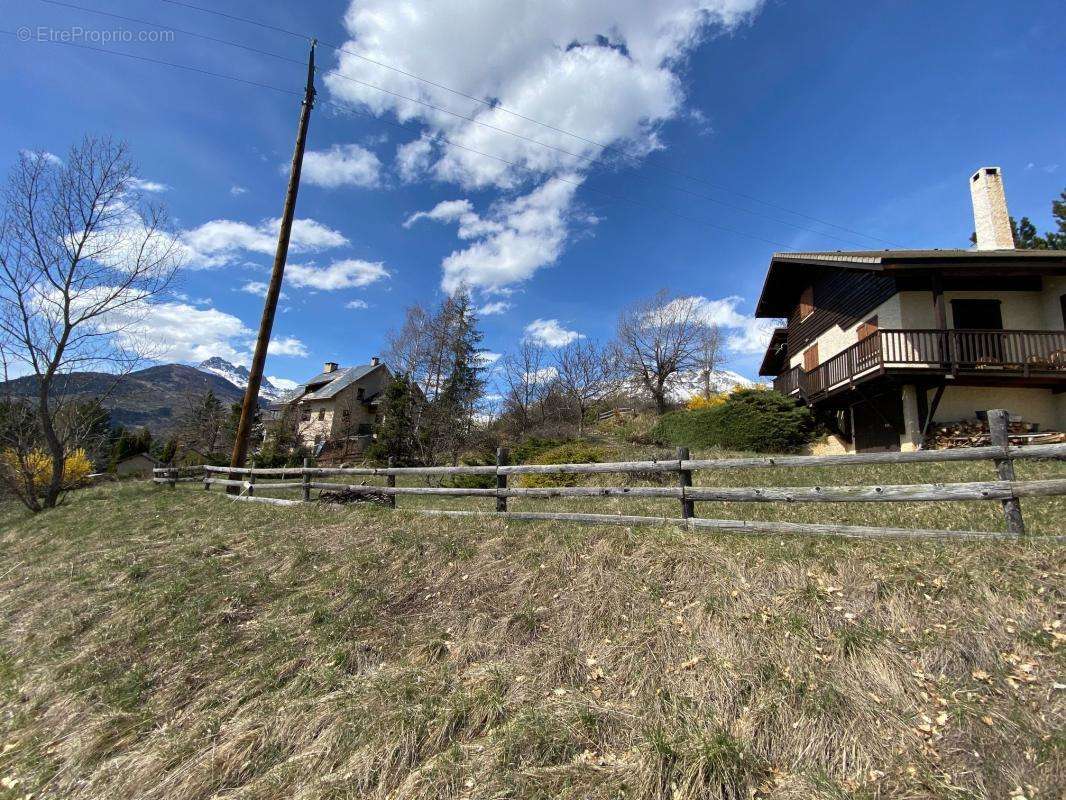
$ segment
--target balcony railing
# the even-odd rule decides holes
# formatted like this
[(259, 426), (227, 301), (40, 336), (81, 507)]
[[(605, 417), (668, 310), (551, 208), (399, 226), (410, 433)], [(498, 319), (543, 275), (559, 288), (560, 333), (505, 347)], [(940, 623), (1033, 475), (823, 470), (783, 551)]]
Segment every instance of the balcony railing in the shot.
[(1061, 375), (1066, 379), (1066, 331), (1013, 330), (1009, 331), (916, 329), (910, 330), (882, 329), (858, 342), (809, 371), (796, 367), (778, 376), (773, 387), (786, 395), (799, 394), (806, 398), (823, 393), (870, 373), (886, 369), (925, 369), (948, 372), (988, 372), (992, 374), (1037, 375)]

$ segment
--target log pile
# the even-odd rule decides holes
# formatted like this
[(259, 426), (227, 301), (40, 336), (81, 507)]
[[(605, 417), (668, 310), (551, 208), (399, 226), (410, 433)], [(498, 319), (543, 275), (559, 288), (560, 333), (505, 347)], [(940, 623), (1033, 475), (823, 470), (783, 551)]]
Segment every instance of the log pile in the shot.
[[(985, 420), (971, 419), (957, 422), (937, 424), (926, 438), (925, 449), (949, 449), (953, 448), (987, 446), (991, 441), (988, 424)], [(1030, 444), (1050, 444), (1066, 442), (1066, 435), (1058, 432), (1038, 432), (1039, 425), (1013, 417), (1009, 423), (1008, 432), (1011, 444), (1021, 445)]]

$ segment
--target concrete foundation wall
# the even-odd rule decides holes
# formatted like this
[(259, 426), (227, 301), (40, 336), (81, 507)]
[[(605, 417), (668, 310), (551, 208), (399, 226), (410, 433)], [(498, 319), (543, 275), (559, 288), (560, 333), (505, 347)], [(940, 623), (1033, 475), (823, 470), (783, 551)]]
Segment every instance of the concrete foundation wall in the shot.
[[(1050, 389), (1029, 388), (948, 386), (933, 417), (934, 423), (943, 423), (974, 419), (977, 411), (986, 411), (990, 409), (1003, 408), (1029, 422), (1038, 422), (1042, 430), (1066, 429), (1066, 420), (1063, 416), (1066, 410), (1063, 400), (1066, 395), (1054, 395)], [(930, 402), (934, 392), (929, 391)]]

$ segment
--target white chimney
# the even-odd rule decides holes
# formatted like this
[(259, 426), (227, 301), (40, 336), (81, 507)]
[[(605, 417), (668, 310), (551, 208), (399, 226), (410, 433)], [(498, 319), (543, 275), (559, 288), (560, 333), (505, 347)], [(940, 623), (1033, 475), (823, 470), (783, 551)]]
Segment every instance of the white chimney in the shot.
[(1001, 172), (1000, 167), (983, 167), (972, 175), (970, 185), (976, 236), (976, 246), (978, 250), (1015, 249)]
[(338, 364), (335, 362), (325, 362), (324, 365), (323, 372), (327, 374), (336, 371), (338, 368)]
[(375, 356), (370, 358), (370, 364), (371, 366), (375, 366), (379, 365), (379, 357)]

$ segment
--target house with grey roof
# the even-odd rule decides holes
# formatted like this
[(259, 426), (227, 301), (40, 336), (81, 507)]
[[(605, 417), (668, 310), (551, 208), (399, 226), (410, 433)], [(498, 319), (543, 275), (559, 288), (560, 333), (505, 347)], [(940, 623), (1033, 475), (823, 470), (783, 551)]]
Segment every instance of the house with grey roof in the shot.
[(297, 412), (297, 437), (303, 446), (319, 451), (326, 443), (341, 444), (345, 453), (360, 452), (372, 439), (374, 425), (379, 417), (385, 389), (393, 376), (387, 366), (374, 356), (367, 364), (341, 368), (336, 362), (326, 362), (322, 372), (302, 384), (285, 398), (284, 403), (290, 406), (295, 405)]
[(923, 447), (933, 426), (977, 421), (987, 409), (1004, 408), (1031, 430), (1066, 430), (1066, 251), (1016, 249), (1000, 169), (985, 166), (970, 177), (977, 246), (969, 250), (885, 250), (881, 251), (774, 253), (755, 313), (758, 318), (783, 319), (787, 324), (774, 330), (759, 373), (774, 378), (775, 389), (810, 406), (850, 451), (911, 450)]

